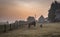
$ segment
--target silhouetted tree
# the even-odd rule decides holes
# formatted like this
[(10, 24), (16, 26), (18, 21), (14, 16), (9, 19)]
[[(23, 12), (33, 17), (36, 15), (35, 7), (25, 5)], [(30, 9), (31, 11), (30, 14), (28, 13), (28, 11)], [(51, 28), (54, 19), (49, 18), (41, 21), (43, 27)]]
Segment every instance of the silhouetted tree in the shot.
[(55, 1), (55, 2), (51, 4), (51, 7), (48, 14), (48, 20), (51, 22), (55, 22), (55, 17), (56, 17), (55, 13), (57, 9), (58, 5), (57, 7), (57, 1)]

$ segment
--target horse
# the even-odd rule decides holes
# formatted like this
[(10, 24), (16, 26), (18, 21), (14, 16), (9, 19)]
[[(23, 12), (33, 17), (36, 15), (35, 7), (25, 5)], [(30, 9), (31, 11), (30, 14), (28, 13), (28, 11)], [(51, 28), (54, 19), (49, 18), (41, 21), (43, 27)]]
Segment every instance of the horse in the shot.
[(36, 22), (34, 21), (28, 23), (28, 28), (29, 28), (32, 26), (30, 25), (34, 25), (34, 28), (36, 26)]

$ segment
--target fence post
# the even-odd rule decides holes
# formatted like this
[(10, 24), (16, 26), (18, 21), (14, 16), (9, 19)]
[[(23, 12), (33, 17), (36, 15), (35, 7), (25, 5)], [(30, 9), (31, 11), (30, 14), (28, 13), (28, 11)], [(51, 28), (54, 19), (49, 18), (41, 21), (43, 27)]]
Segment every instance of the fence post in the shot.
[(12, 30), (11, 27), (11, 23), (10, 26), (10, 30)]
[(4, 24), (4, 32), (6, 32), (6, 24)]

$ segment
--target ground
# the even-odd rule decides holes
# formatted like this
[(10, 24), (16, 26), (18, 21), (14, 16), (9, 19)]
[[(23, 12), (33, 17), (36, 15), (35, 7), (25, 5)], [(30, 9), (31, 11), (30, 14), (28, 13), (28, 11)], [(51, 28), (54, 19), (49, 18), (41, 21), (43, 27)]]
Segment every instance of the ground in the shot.
[(32, 26), (29, 30), (27, 27), (22, 29), (18, 29), (10, 31), (9, 31), (5, 33), (0, 34), (0, 37), (60, 37), (60, 23), (47, 23), (43, 24), (43, 28), (40, 28), (39, 23), (38, 23), (36, 27), (34, 27)]

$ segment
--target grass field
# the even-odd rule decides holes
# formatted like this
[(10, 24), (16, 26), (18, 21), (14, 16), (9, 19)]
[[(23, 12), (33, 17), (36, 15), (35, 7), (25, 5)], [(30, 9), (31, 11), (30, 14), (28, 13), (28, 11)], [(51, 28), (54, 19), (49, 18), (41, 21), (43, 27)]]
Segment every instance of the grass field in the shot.
[(60, 37), (60, 23), (47, 23), (43, 24), (43, 28), (40, 28), (39, 23), (38, 23), (36, 27), (33, 27), (33, 26), (29, 29), (26, 27), (22, 29), (18, 29), (4, 33), (0, 34), (0, 37)]

